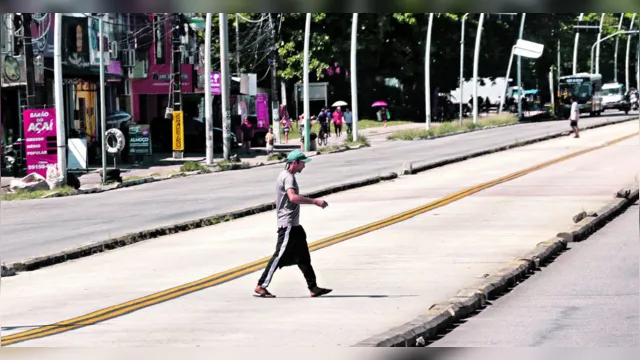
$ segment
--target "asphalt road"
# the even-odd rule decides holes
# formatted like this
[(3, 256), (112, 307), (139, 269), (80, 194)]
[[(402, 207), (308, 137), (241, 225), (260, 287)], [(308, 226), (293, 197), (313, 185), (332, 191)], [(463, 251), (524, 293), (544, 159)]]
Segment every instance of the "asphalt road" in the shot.
[(636, 347), (640, 344), (639, 266), (640, 242), (638, 202), (583, 243), (570, 244), (570, 250), (564, 253), (545, 269), (522, 283), (511, 292), (496, 301), (482, 312), (431, 345), (435, 347)]
[[(274, 179), (283, 167), (276, 165), (244, 170), (225, 172), (153, 183), (96, 194), (37, 200), (6, 202), (0, 204), (0, 230), (2, 237), (0, 244), (1, 262), (11, 263), (49, 254), (126, 234), (241, 209), (274, 200)], [(391, 142), (380, 143), (373, 147), (352, 151), (315, 157), (303, 174), (298, 177), (302, 192), (317, 190), (333, 185), (348, 182), (401, 170), (404, 161), (412, 161), (416, 164), (446, 159), (451, 157), (569, 130), (568, 121), (549, 121), (545, 122), (524, 124), (452, 136), (431, 141)], [(581, 119), (581, 126), (621, 119), (625, 114), (610, 112), (605, 117)]]

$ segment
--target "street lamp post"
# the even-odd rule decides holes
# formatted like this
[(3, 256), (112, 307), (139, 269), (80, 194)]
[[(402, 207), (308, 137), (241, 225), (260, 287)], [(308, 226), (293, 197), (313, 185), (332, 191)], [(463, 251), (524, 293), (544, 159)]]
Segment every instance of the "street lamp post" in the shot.
[[(485, 15), (484, 13), (480, 13), (476, 38), (474, 54), (473, 77), (473, 123), (476, 124), (478, 115), (478, 96), (477, 92), (478, 74), (479, 50), (480, 52), (481, 37), (482, 31)], [(498, 15), (515, 15), (515, 13), (498, 13)]]
[(464, 75), (464, 50), (465, 28), (465, 24), (467, 17), (470, 13), (465, 13), (462, 18), (461, 32), (460, 53), (460, 74), (459, 85), (460, 89), (459, 110), (459, 123), (462, 127), (463, 117), (463, 101), (464, 97), (463, 95)]
[(619, 31), (605, 37), (596, 41), (592, 46), (591, 53), (591, 72), (593, 75), (594, 71), (594, 51), (596, 47), (597, 46), (602, 42), (608, 39), (621, 34), (635, 34), (639, 32), (636, 30), (626, 30), (624, 31)]
[(504, 103), (504, 99), (506, 96), (508, 86), (509, 82), (509, 78), (511, 69), (511, 65), (513, 60), (514, 50), (516, 46), (514, 45), (512, 48), (507, 71), (505, 79), (505, 83), (504, 87), (503, 96), (501, 96), (501, 100), (499, 105), (498, 112), (499, 116), (501, 114)]
[(481, 37), (485, 14), (481, 13), (479, 19), (477, 33), (476, 37), (474, 54), (473, 75), (473, 123), (476, 124), (478, 115), (478, 98), (477, 93), (478, 71), (479, 53), (480, 49)]
[[(517, 74), (518, 96), (518, 119), (522, 119), (522, 105), (521, 98), (523, 94), (521, 90), (522, 88), (521, 77), (521, 56), (518, 56), (517, 63)], [(522, 15), (519, 32), (519, 40), (522, 40), (523, 35), (526, 13), (523, 13)], [(508, 81), (508, 78), (505, 80)], [(506, 89), (505, 92), (506, 94)]]
[(304, 51), (303, 60), (303, 93), (304, 101), (303, 105), (304, 113), (304, 151), (310, 151), (310, 116), (309, 93), (309, 55), (310, 39), (311, 17), (311, 13), (307, 13), (305, 23)]
[(596, 51), (596, 60), (595, 67), (596, 73), (600, 73), (599, 69), (600, 49), (600, 43), (602, 32), (602, 27), (605, 15), (605, 13), (602, 13), (600, 22), (599, 27), (598, 40), (597, 44), (598, 43)]
[[(629, 74), (629, 70), (630, 52), (631, 37), (630, 35), (627, 39), (626, 57), (625, 64), (626, 89), (629, 90), (630, 80)], [(635, 20), (636, 16), (636, 13), (633, 13), (630, 25), (629, 30), (633, 30)]]
[(358, 17), (358, 13), (354, 13), (352, 17), (351, 50), (351, 80), (350, 78), (351, 85), (351, 89), (352, 97), (351, 101), (352, 117), (352, 139), (354, 142), (358, 140), (358, 109), (357, 86), (357, 37)]
[(425, 99), (426, 109), (426, 129), (429, 130), (432, 115), (431, 112), (431, 97), (430, 74), (430, 68), (431, 40), (432, 28), (434, 13), (430, 13), (427, 33), (427, 37), (425, 53), (425, 62), (424, 66), (425, 76)]
[[(579, 33), (577, 30), (576, 32), (574, 44), (573, 61), (573, 75), (577, 74), (577, 65), (578, 47)], [(584, 14), (585, 13), (581, 13), (578, 20), (582, 21)]]
[(213, 165), (214, 153), (213, 149), (214, 145), (213, 134), (212, 104), (211, 81), (211, 48), (212, 26), (212, 13), (206, 13), (206, 23), (204, 45), (204, 73), (205, 87), (204, 91), (205, 103), (205, 116), (206, 160), (206, 165)]
[[(619, 37), (616, 37), (615, 49), (614, 56), (614, 80), (617, 84), (618, 80), (618, 53), (619, 41)], [(621, 13), (620, 19), (617, 31), (621, 31), (625, 13)]]

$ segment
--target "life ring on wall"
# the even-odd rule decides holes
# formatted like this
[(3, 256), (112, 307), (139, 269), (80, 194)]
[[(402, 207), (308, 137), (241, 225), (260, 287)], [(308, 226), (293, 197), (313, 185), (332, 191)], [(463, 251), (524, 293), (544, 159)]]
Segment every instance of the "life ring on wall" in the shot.
[[(118, 128), (113, 128), (106, 131), (105, 136), (105, 143), (106, 151), (111, 154), (115, 154), (119, 153), (124, 149), (126, 140), (124, 134)], [(115, 147), (110, 145), (109, 141), (110, 137), (115, 137), (116, 143)]]

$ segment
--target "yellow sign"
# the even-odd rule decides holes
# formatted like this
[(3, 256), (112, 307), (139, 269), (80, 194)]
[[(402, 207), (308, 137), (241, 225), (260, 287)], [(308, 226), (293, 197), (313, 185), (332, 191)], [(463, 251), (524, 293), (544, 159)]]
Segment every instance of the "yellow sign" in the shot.
[(173, 129), (172, 133), (173, 143), (173, 151), (184, 151), (184, 128), (183, 111), (173, 111)]

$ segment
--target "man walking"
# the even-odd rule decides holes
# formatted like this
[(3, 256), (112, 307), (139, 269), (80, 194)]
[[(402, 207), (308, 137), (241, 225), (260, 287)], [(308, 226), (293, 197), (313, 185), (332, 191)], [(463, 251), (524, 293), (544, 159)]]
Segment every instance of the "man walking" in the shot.
[(579, 118), (579, 111), (578, 104), (577, 100), (575, 96), (572, 96), (571, 99), (572, 102), (570, 110), (570, 125), (573, 130), (574, 134), (574, 138), (579, 138), (578, 122)]
[(299, 150), (294, 150), (288, 156), (285, 169), (277, 176), (276, 187), (277, 196), (276, 201), (278, 236), (275, 252), (269, 261), (260, 278), (254, 291), (261, 297), (276, 297), (267, 290), (276, 269), (287, 266), (298, 265), (304, 276), (312, 297), (322, 296), (331, 292), (333, 290), (317, 287), (316, 278), (311, 262), (305, 231), (299, 222), (300, 210), (300, 204), (312, 204), (325, 209), (328, 205), (325, 200), (307, 198), (299, 195), (299, 190), (295, 174), (302, 172), (307, 162), (312, 161)]

